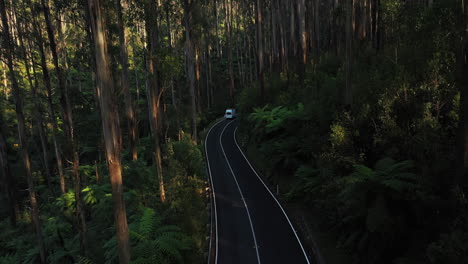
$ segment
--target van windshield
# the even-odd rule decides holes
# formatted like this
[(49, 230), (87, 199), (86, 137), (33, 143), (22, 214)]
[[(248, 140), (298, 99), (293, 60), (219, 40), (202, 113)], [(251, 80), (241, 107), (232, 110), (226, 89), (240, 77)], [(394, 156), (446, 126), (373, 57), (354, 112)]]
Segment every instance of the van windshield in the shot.
[(227, 110), (226, 113), (227, 114), (231, 114), (233, 112), (231, 110)]

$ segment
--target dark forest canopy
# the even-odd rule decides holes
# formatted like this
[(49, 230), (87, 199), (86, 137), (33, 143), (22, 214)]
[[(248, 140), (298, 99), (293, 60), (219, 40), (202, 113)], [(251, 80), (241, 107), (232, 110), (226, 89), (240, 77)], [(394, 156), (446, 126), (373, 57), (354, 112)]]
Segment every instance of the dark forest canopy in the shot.
[[(201, 145), (206, 129), (229, 107), (237, 107), (239, 114), (239, 140), (271, 183), (280, 186), (282, 199), (298, 209), (299, 226), (317, 226), (332, 239), (316, 242), (329, 263), (468, 263), (468, 204), (466, 200), (468, 155), (468, 1), (456, 0), (42, 0), (0, 0), (1, 31), (0, 46), (0, 263), (141, 263), (204, 263), (208, 220), (205, 169)], [(343, 253), (346, 257), (342, 261), (335, 255)]]

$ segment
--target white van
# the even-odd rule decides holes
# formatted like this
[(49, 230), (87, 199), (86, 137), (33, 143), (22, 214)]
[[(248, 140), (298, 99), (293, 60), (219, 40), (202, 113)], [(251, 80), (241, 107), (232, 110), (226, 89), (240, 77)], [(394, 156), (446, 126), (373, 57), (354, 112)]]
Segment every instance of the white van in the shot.
[(231, 108), (230, 109), (226, 109), (226, 111), (224, 117), (227, 119), (234, 119), (236, 116), (236, 110)]

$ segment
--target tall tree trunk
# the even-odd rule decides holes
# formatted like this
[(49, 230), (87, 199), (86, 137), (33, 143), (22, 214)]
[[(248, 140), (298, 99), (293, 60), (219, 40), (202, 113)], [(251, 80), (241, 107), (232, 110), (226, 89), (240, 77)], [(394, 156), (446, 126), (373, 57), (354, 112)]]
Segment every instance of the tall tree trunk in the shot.
[(280, 8), (281, 10), (282, 5), (280, 5), (280, 0), (277, 0), (276, 16), (278, 17), (279, 21), (279, 31), (280, 37), (281, 63), (281, 67), (282, 71), (284, 71), (287, 63), (287, 55), (288, 53), (286, 45), (285, 20), (285, 16), (281, 15)]
[(315, 0), (314, 3), (314, 15), (313, 13), (314, 21), (314, 42), (315, 40), (314, 47), (315, 61), (316, 65), (318, 63), (321, 45), (320, 46), (321, 41), (320, 36), (320, 0)]
[(352, 103), (352, 88), (351, 77), (352, 53), (351, 55), (352, 47), (352, 14), (353, 4), (354, 0), (347, 0), (346, 11), (346, 66), (346, 79), (345, 96), (344, 100), (346, 106), (350, 106)]
[(211, 107), (211, 103), (210, 84), (210, 78), (211, 64), (210, 59), (211, 61), (209, 48), (208, 43), (208, 41), (206, 41), (205, 45), (205, 52), (206, 68), (205, 73), (206, 95), (207, 109), (209, 110)]
[(306, 10), (305, 0), (298, 0), (297, 3), (297, 13), (299, 28), (299, 39), (301, 55), (300, 63), (304, 65), (307, 61), (307, 40), (306, 21), (305, 16), (306, 12), (305, 8)]
[(295, 57), (297, 53), (296, 36), (296, 14), (294, 1), (291, 1), (290, 4), (290, 41), (289, 41), (291, 49), (291, 53), (290, 55), (291, 57)]
[(50, 122), (52, 126), (52, 137), (57, 165), (58, 175), (59, 173), (60, 186), (62, 194), (65, 194), (66, 190), (66, 182), (64, 174), (62, 156), (61, 152), (61, 148), (57, 139), (58, 127), (54, 109), (52, 97), (52, 93), (51, 82), (46, 60), (45, 53), (41, 36), (38, 36), (39, 41), (38, 45), (41, 61), (42, 75), (44, 84), (46, 88), (47, 99), (49, 116), (50, 118)]
[[(53, 190), (51, 183), (51, 175), (49, 166), (48, 159), (47, 138), (46, 140), (43, 124), (41, 107), (39, 103), (39, 99), (37, 93), (37, 81), (33, 82), (33, 76), (31, 75), (29, 58), (26, 46), (24, 42), (22, 25), (17, 24), (17, 29), (20, 46), (22, 51), (22, 55), (26, 72), (27, 77), (31, 90), (34, 101), (34, 118), (39, 136), (41, 144), (43, 160), (44, 170), (46, 180), (48, 186), (51, 191)], [(36, 80), (36, 76), (34, 76), (35, 81)], [(34, 64), (32, 66), (34, 69)]]
[(121, 140), (121, 136), (119, 124), (119, 115), (117, 109), (117, 101), (110, 66), (109, 56), (107, 48), (106, 25), (104, 11), (100, 0), (88, 0), (88, 4), (91, 21), (90, 22), (94, 38), (97, 77), (101, 94), (100, 100), (101, 112), (101, 116), (107, 161), (112, 189), (112, 197), (114, 209), (114, 214), (120, 264), (126, 264), (130, 262), (130, 251), (128, 227), (127, 221), (125, 204), (123, 196), (121, 153), (120, 144)]
[(307, 41), (306, 18), (305, 20), (306, 9), (305, 0), (298, 0), (296, 6), (297, 17), (298, 31), (296, 36), (298, 45), (297, 50), (299, 51), (297, 63), (297, 71), (299, 76), (299, 80), (303, 83), (305, 76), (305, 65), (307, 61)]
[[(40, 99), (37, 92), (37, 84), (32, 84), (32, 81), (30, 82), (32, 95), (34, 102), (34, 117), (41, 144), (43, 163), (44, 167), (44, 171), (46, 178), (47, 183), (50, 190), (53, 190), (53, 187), (51, 183), (51, 173), (50, 169), (49, 164), (47, 141), (44, 128), (44, 123), (42, 117), (42, 109), (39, 103)], [(25, 67), (27, 71), (28, 78), (32, 78), (29, 72), (27, 63), (25, 63)]]
[(232, 39), (232, 2), (228, 0), (223, 1), (225, 5), (226, 25), (226, 37), (227, 41), (228, 57), (228, 62), (229, 84), (229, 94), (231, 102), (231, 104), (235, 104), (234, 103), (235, 83), (234, 78), (233, 64)]
[(3, 84), (5, 100), (8, 100), (9, 95), (8, 92), (7, 72), (7, 68), (4, 62), (2, 61), (1, 60), (2, 65), (3, 75)]
[(41, 0), (45, 20), (49, 43), (58, 80), (58, 85), (60, 93), (60, 99), (62, 118), (72, 157), (72, 169), (74, 176), (75, 195), (77, 220), (79, 229), (81, 250), (86, 257), (88, 252), (87, 233), (87, 225), (86, 225), (84, 208), (81, 193), (81, 182), (82, 180), (79, 171), (79, 156), (77, 151), (77, 147), (74, 136), (74, 130), (71, 106), (63, 72), (59, 62), (53, 27), (50, 16), (50, 12), (47, 0)]
[(146, 21), (145, 25), (148, 39), (147, 44), (148, 53), (147, 60), (148, 83), (147, 87), (148, 95), (148, 104), (150, 119), (151, 130), (153, 135), (154, 145), (155, 150), (154, 155), (155, 161), (157, 168), (157, 177), (159, 182), (160, 192), (160, 198), (162, 202), (165, 202), (166, 198), (161, 155), (160, 139), (162, 130), (160, 101), (163, 93), (159, 86), (157, 62), (156, 58), (157, 56), (157, 52), (158, 38), (156, 14), (158, 13), (157, 6), (154, 0), (150, 0), (146, 2), (145, 11)]
[(262, 1), (260, 0), (256, 0), (255, 4), (256, 10), (256, 15), (255, 19), (256, 27), (257, 51), (258, 78), (260, 87), (260, 94), (261, 98), (264, 98), (265, 94), (264, 78), (263, 45), (262, 22), (263, 17), (262, 10)]
[(380, 48), (380, 44), (381, 38), (380, 40), (381, 35), (381, 31), (380, 27), (381, 23), (380, 4), (380, 0), (372, 0), (372, 33), (372, 39), (373, 47), (377, 50), (381, 49)]
[(167, 1), (165, 6), (166, 16), (167, 30), (168, 42), (168, 46), (171, 50), (172, 48), (172, 42), (171, 25), (170, 15), (171, 15), (170, 1)]
[(127, 124), (129, 136), (129, 147), (131, 154), (133, 160), (137, 160), (138, 156), (137, 149), (137, 122), (135, 112), (134, 110), (132, 97), (130, 89), (128, 65), (128, 61), (127, 42), (125, 34), (124, 25), (122, 15), (122, 8), (120, 0), (114, 0), (117, 11), (118, 23), (119, 39), (120, 53), (122, 68), (122, 79), (121, 79), (124, 98), (125, 108), (125, 113), (127, 120)]
[(189, 90), (191, 98), (191, 108), (192, 130), (192, 134), (194, 142), (197, 142), (197, 128), (196, 115), (195, 86), (194, 57), (194, 51), (193, 46), (191, 41), (190, 26), (192, 17), (191, 10), (193, 2), (190, 0), (184, 0), (184, 22), (186, 43), (185, 44), (186, 53), (187, 73), (189, 81)]
[(2, 117), (2, 113), (0, 113), (0, 176), (2, 176), (1, 180), (2, 180), (4, 188), (4, 192), (7, 198), (9, 215), (10, 220), (10, 224), (15, 227), (17, 223), (17, 221), (19, 214), (19, 206), (17, 200), (17, 190), (16, 183), (15, 179), (12, 174), (8, 162), (8, 158), (7, 145), (6, 140), (4, 134), (4, 126), (3, 128), (4, 121)]
[(12, 54), (14, 54), (13, 44), (12, 44), (6, 12), (5, 0), (0, 0), (0, 13), (3, 26), (2, 33), (3, 31), (3, 37), (4, 47), (6, 51), (4, 55), (6, 59), (12, 85), (15, 104), (16, 117), (17, 117), (18, 134), (20, 146), (20, 151), (27, 178), (29, 196), (32, 212), (32, 221), (35, 229), (37, 242), (38, 244), (40, 256), (40, 261), (45, 264), (47, 259), (45, 245), (42, 233), (42, 230), (39, 213), (39, 207), (36, 195), (35, 188), (31, 168), (31, 162), (27, 142), (25, 124), (25, 120), (23, 110), (23, 103), (20, 88), (15, 75), (15, 69)]
[(195, 74), (196, 86), (197, 96), (196, 94), (197, 101), (196, 99), (197, 107), (197, 113), (200, 114), (201, 114), (202, 109), (201, 108), (202, 103), (201, 86), (200, 81), (201, 83), (200, 77), (201, 79), (201, 73), (200, 54), (200, 49), (197, 45), (194, 50), (195, 50)]
[(360, 40), (364, 40), (366, 38), (367, 34), (367, 17), (368, 11), (367, 11), (369, 7), (368, 6), (368, 0), (361, 0), (361, 10), (360, 19), (361, 17), (360, 26)]
[(462, 71), (462, 81), (460, 89), (460, 96), (461, 94), (460, 103), (460, 130), (461, 138), (460, 147), (461, 151), (460, 156), (462, 160), (458, 173), (457, 178), (457, 184), (463, 187), (465, 191), (468, 191), (468, 181), (467, 177), (468, 169), (468, 1), (465, 0), (463, 8), (464, 13), (463, 36)]
[[(28, 4), (31, 9), (33, 16), (33, 33), (37, 39), (36, 43), (39, 51), (40, 59), (40, 64), (42, 69), (43, 75), (42, 73), (43, 80), (46, 90), (47, 99), (50, 122), (52, 126), (52, 135), (51, 135), (54, 148), (57, 165), (57, 169), (59, 176), (60, 187), (63, 195), (66, 191), (66, 182), (64, 174), (62, 156), (61, 152), (61, 148), (57, 140), (58, 128), (57, 122), (53, 105), (52, 94), (51, 82), (49, 72), (48, 70), (46, 57), (44, 49), (44, 43), (41, 26), (39, 24), (37, 20), (39, 13), (36, 8), (34, 8), (30, 0), (28, 0)], [(30, 44), (31, 48), (33, 46)]]
[(218, 0), (215, 0), (214, 7), (214, 11), (216, 20), (215, 25), (216, 42), (217, 48), (217, 55), (219, 58), (222, 54), (222, 50), (220, 45), (219, 30), (219, 19), (218, 4)]

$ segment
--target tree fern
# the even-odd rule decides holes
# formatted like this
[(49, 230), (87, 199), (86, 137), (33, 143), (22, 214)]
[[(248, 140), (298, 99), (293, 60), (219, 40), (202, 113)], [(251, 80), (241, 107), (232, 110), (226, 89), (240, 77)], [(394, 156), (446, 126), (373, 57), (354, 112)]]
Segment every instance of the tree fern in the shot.
[[(345, 230), (352, 230), (352, 232), (343, 232), (341, 245), (354, 247), (356, 249), (361, 248), (365, 248), (374, 241), (384, 238), (391, 242), (399, 233), (403, 231), (401, 215), (405, 207), (397, 206), (392, 206), (392, 204), (403, 203), (408, 200), (417, 199), (417, 194), (420, 188), (417, 181), (416, 175), (411, 172), (413, 165), (411, 161), (396, 162), (388, 157), (377, 162), (374, 169), (361, 165), (355, 165), (353, 173), (339, 180), (342, 189), (338, 195), (339, 200), (341, 205), (339, 209), (341, 213), (342, 217), (340, 226)], [(372, 254), (377, 256), (383, 248), (375, 250)]]
[[(165, 225), (162, 218), (152, 208), (142, 208), (140, 217), (135, 217), (129, 225), (132, 248), (132, 263), (138, 263), (142, 264), (149, 263), (183, 263), (183, 251), (190, 249), (192, 243), (190, 238), (182, 232), (179, 227), (172, 225)], [(117, 258), (117, 241), (114, 236), (104, 244), (106, 263), (113, 263)]]

